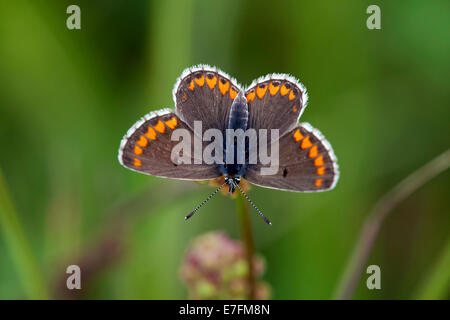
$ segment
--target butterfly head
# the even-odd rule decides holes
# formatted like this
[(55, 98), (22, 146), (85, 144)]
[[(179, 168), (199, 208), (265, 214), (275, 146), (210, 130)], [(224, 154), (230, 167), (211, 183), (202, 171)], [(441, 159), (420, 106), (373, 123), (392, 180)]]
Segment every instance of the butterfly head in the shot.
[(241, 177), (237, 175), (233, 176), (231, 176), (227, 175), (226, 177), (225, 175), (225, 182), (229, 187), (229, 193), (233, 193), (237, 186), (240, 182), (241, 181)]

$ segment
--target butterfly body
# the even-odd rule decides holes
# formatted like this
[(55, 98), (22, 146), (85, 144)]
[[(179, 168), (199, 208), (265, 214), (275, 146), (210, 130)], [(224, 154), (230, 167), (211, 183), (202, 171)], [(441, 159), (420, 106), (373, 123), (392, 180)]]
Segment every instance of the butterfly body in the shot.
[[(337, 160), (330, 144), (319, 131), (307, 123), (298, 122), (306, 106), (308, 97), (304, 86), (293, 77), (283, 74), (273, 74), (257, 79), (245, 90), (232, 78), (218, 69), (203, 65), (186, 69), (178, 79), (173, 90), (173, 97), (176, 109), (165, 109), (151, 113), (143, 117), (130, 128), (122, 140), (119, 150), (119, 160), (122, 165), (137, 172), (162, 177), (189, 180), (210, 180), (223, 175), (231, 193), (238, 187), (242, 177), (258, 186), (275, 189), (300, 192), (313, 192), (330, 190), (336, 185), (339, 175)], [(188, 133), (189, 141), (194, 141), (196, 137), (202, 136), (210, 129), (216, 129), (223, 134), (223, 149), (217, 154), (223, 154), (222, 160), (212, 164), (202, 157), (208, 148), (208, 143), (202, 140), (197, 151), (193, 142), (194, 153), (189, 150), (173, 154), (178, 143), (173, 137), (179, 128)], [(228, 136), (228, 131), (240, 131), (244, 132), (255, 131), (258, 148), (249, 147), (252, 138), (246, 137), (243, 146)], [(276, 166), (272, 167), (272, 161), (268, 164), (260, 158), (260, 144), (267, 141), (271, 159), (277, 156)], [(201, 132), (195, 131), (195, 122), (201, 122)], [(256, 162), (249, 161), (255, 154), (259, 155)], [(259, 135), (262, 131), (266, 131), (266, 139)]]
[[(224, 155), (225, 163), (223, 172), (225, 176), (225, 180), (229, 186), (230, 194), (235, 190), (235, 184), (239, 184), (241, 176), (245, 174), (246, 166), (245, 157), (238, 162), (239, 155), (239, 151), (245, 156), (248, 150), (239, 150), (240, 147), (245, 149), (246, 145), (240, 146), (234, 141), (234, 137), (230, 138), (231, 137), (225, 133), (224, 150)], [(235, 131), (236, 130), (242, 130), (243, 133), (247, 130), (248, 116), (248, 107), (247, 102), (242, 91), (240, 91), (232, 103), (229, 116), (227, 129)], [(231, 152), (227, 146), (234, 145)]]

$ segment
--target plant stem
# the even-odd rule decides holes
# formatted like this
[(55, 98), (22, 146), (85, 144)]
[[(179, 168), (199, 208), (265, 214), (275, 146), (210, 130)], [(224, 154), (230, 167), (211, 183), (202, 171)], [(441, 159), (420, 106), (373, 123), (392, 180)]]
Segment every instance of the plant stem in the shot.
[(450, 149), (449, 149), (413, 173), (403, 180), (380, 199), (369, 214), (365, 221), (358, 240), (348, 264), (346, 268), (335, 296), (338, 299), (351, 299), (353, 296), (364, 266), (371, 252), (382, 224), (395, 207), (397, 205), (431, 179), (450, 167)]
[(0, 170), (0, 224), (4, 234), (6, 242), (13, 260), (15, 264), (27, 296), (29, 299), (47, 299), (48, 295), (41, 272), (33, 255), (28, 241), (10, 196), (2, 171)]
[(244, 242), (246, 251), (246, 256), (248, 267), (248, 282), (250, 290), (249, 291), (249, 299), (255, 299), (255, 282), (253, 270), (254, 243), (253, 240), (252, 231), (249, 214), (249, 209), (248, 204), (246, 200), (242, 194), (238, 194), (236, 199), (236, 203), (238, 215), (240, 223), (242, 241)]

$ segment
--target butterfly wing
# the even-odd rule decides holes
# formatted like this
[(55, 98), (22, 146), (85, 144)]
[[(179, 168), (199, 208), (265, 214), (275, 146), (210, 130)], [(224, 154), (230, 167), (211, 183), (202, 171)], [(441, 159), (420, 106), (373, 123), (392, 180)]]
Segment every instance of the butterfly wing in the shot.
[(122, 165), (132, 170), (146, 174), (162, 177), (193, 180), (199, 180), (212, 179), (221, 176), (216, 166), (203, 163), (195, 164), (193, 152), (190, 152), (190, 159), (189, 164), (179, 163), (175, 157), (173, 162), (171, 155), (173, 147), (180, 142), (171, 140), (172, 130), (179, 129), (186, 129), (193, 143), (193, 131), (170, 109), (163, 109), (163, 110), (152, 112), (142, 118), (134, 125), (129, 130), (122, 140), (119, 151), (119, 160)]
[(336, 185), (339, 175), (337, 160), (330, 144), (319, 131), (307, 123), (302, 123), (279, 139), (279, 167), (277, 173), (273, 175), (262, 175), (260, 170), (263, 166), (260, 164), (254, 165), (250, 165), (244, 177), (251, 183), (264, 187), (292, 191), (303, 192), (324, 191), (332, 189)]
[(249, 115), (248, 124), (248, 128), (261, 129), (267, 129), (270, 135), (270, 129), (279, 129), (279, 135), (280, 137), (297, 125), (299, 119), (305, 108), (307, 101), (307, 96), (305, 87), (298, 81), (294, 78), (285, 74), (272, 74), (254, 81), (246, 91), (245, 95), (247, 99)]
[(176, 107), (176, 112), (185, 123), (192, 129), (194, 128), (194, 121), (202, 121), (202, 131), (212, 128), (224, 131), (228, 123), (228, 117), (231, 105), (238, 92), (241, 90), (236, 81), (220, 70), (203, 65), (186, 69), (177, 81), (173, 91), (173, 96)]

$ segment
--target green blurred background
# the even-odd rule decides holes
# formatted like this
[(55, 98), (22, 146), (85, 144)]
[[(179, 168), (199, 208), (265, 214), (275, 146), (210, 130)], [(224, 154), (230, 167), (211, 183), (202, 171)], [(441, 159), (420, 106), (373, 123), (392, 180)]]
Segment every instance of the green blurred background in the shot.
[[(0, 299), (64, 297), (65, 269), (70, 264), (83, 264), (81, 298), (183, 299), (188, 296), (178, 274), (184, 251), (192, 239), (211, 230), (223, 230), (236, 239), (240, 236), (234, 200), (218, 195), (187, 223), (182, 218), (213, 190), (208, 186), (184, 181), (174, 181), (137, 174), (118, 165), (117, 152), (121, 138), (136, 120), (150, 111), (173, 106), (171, 89), (184, 68), (200, 63), (215, 65), (245, 84), (266, 73), (289, 73), (300, 79), (309, 91), (309, 105), (301, 119), (320, 129), (331, 142), (338, 158), (342, 178), (334, 191), (316, 194), (299, 194), (253, 187), (248, 193), (274, 224), (271, 229), (252, 211), (252, 220), (256, 249), (268, 262), (264, 279), (272, 286), (274, 299), (297, 299), (332, 298), (366, 216), (379, 198), (409, 174), (447, 149), (450, 144), (450, 18), (450, 1), (172, 1), (15, 1), (0, 2), (0, 167), (3, 172), (2, 213), (0, 243)], [(424, 297), (423, 290), (431, 290), (433, 298), (449, 298), (449, 174), (447, 170), (405, 200), (385, 222), (368, 263), (381, 266), (382, 290), (368, 291), (363, 274), (355, 296), (360, 299), (402, 299)], [(381, 30), (366, 29), (366, 8), (372, 3), (381, 6)], [(77, 3), (81, 9), (81, 30), (66, 29), (66, 7)], [(438, 261), (444, 261), (444, 268), (435, 273)], [(429, 288), (429, 278), (433, 277), (436, 288)]]

